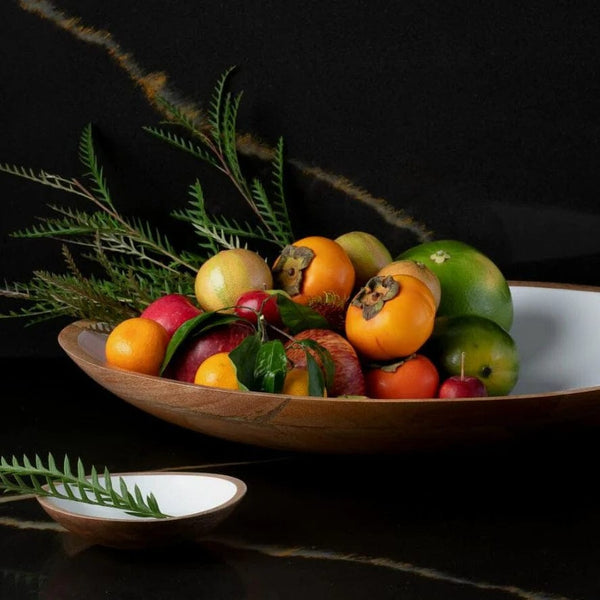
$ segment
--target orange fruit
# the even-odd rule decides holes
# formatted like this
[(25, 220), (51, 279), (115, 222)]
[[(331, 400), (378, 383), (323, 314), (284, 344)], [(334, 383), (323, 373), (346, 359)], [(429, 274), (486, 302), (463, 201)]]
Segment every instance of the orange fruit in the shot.
[(441, 286), (441, 298), (437, 316), (453, 316), (467, 314), (477, 315), (491, 319), (508, 331), (513, 323), (513, 304), (509, 285), (499, 267), (486, 255), (477, 249), (463, 242), (455, 240), (440, 240), (423, 243), (408, 249), (400, 254), (395, 260), (410, 259), (421, 262), (429, 268), (438, 276)]
[(402, 274), (411, 275), (419, 279), (428, 286), (434, 297), (436, 308), (439, 307), (441, 296), (441, 284), (437, 275), (428, 267), (424, 263), (414, 260), (408, 259), (392, 261), (381, 268), (376, 275), (381, 276)]
[(225, 309), (232, 310), (240, 296), (247, 291), (272, 289), (273, 285), (273, 279), (270, 267), (264, 259), (256, 252), (246, 249), (237, 248), (233, 249), (222, 250), (203, 263), (196, 274), (195, 283), (195, 294), (198, 302), (205, 311), (212, 311)]
[(110, 366), (150, 375), (158, 375), (164, 358), (169, 340), (169, 335), (166, 329), (156, 321), (142, 317), (133, 317), (120, 322), (108, 335), (105, 348), (106, 363)]
[(386, 399), (436, 398), (439, 386), (439, 372), (434, 363), (427, 356), (420, 354), (413, 354), (403, 360), (390, 364), (367, 367), (365, 374), (365, 379), (367, 396), (371, 398)]
[(307, 236), (285, 247), (273, 265), (273, 273), (275, 282), (279, 288), (284, 290), (296, 303), (307, 304), (311, 298), (319, 297), (328, 294), (336, 295), (344, 301), (348, 299), (353, 290), (355, 282), (355, 270), (350, 258), (341, 245), (332, 239), (321, 236)]
[(301, 396), (309, 395), (308, 388), (309, 390), (309, 377), (308, 370), (305, 368), (296, 367), (289, 370), (286, 374), (282, 391), (282, 394)]
[(410, 275), (402, 275), (375, 276), (355, 295), (347, 309), (345, 323), (346, 338), (365, 361), (385, 361), (405, 357), (416, 352), (427, 340), (434, 329), (436, 308), (434, 298), (429, 288), (420, 280)]
[[(303, 367), (292, 367), (286, 374), (283, 387), (281, 392), (282, 394), (298, 396), (309, 396), (309, 374), (307, 369)], [(327, 397), (327, 390), (323, 389), (323, 396)]]
[(229, 357), (229, 352), (218, 352), (206, 358), (199, 366), (194, 377), (194, 383), (207, 386), (233, 390), (240, 389), (235, 366)]

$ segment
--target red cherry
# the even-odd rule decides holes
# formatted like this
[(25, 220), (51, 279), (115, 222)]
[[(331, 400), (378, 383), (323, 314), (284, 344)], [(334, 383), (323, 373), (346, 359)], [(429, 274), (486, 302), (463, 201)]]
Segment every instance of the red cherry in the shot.
[(487, 390), (483, 382), (478, 377), (456, 375), (448, 378), (441, 384), (438, 394), (439, 398), (455, 398), (478, 397), (484, 397), (488, 395)]
[(488, 396), (487, 388), (483, 382), (478, 378), (474, 376), (469, 376), (464, 374), (464, 351), (461, 354), (461, 371), (460, 375), (456, 375), (449, 377), (441, 383), (438, 393), (438, 398), (457, 398), (484, 397)]
[(268, 323), (276, 326), (281, 324), (281, 318), (275, 295), (262, 290), (253, 290), (243, 293), (238, 299), (234, 311), (237, 316), (244, 318), (256, 325), (258, 316), (260, 313)]

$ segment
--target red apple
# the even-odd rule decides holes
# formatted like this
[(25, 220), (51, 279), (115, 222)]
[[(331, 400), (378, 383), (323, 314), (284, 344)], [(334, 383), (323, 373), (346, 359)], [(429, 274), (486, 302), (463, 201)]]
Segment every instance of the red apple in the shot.
[(236, 322), (216, 327), (201, 335), (186, 340), (176, 352), (165, 371), (164, 376), (170, 378), (182, 381), (193, 382), (198, 367), (208, 357), (218, 352), (228, 352), (232, 350), (246, 337), (256, 331), (251, 324), (241, 321)]
[[(362, 397), (365, 393), (365, 383), (364, 376), (358, 356), (354, 348), (346, 338), (332, 330), (315, 328), (305, 330), (295, 335), (294, 340), (312, 339), (328, 350), (332, 357), (335, 368), (333, 384), (328, 391), (328, 396), (356, 395)], [(295, 366), (306, 366), (306, 355), (304, 350), (289, 340), (286, 344), (286, 354)]]
[(272, 325), (281, 326), (281, 318), (277, 302), (276, 295), (262, 290), (251, 290), (242, 294), (237, 301), (234, 311), (236, 315), (246, 319), (256, 325), (258, 316), (261, 313), (265, 320)]
[(446, 379), (441, 385), (438, 394), (438, 398), (457, 398), (480, 397), (488, 396), (487, 389), (484, 384), (479, 378), (473, 376), (455, 375)]
[(200, 308), (193, 304), (191, 300), (186, 296), (181, 294), (174, 293), (161, 296), (155, 300), (144, 309), (140, 315), (142, 317), (148, 318), (158, 322), (165, 328), (170, 338), (180, 325), (191, 318), (203, 312)]

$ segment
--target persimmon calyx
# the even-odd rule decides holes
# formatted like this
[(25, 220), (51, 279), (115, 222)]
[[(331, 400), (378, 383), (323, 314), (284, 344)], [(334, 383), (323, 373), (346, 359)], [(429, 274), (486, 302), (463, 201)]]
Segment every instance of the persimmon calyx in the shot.
[(383, 371), (389, 373), (395, 373), (399, 368), (405, 364), (410, 360), (414, 359), (417, 353), (412, 353), (411, 355), (402, 358), (391, 363), (384, 364), (378, 367)]
[(400, 291), (400, 284), (390, 275), (388, 276), (376, 276), (371, 278), (367, 282), (355, 296), (352, 301), (352, 305), (362, 310), (363, 319), (368, 320), (376, 316), (383, 308), (386, 302), (396, 297)]
[(273, 269), (274, 276), (278, 286), (291, 296), (297, 295), (301, 293), (303, 278), (303, 272), (310, 264), (315, 256), (315, 252), (309, 247), (288, 245), (282, 251)]

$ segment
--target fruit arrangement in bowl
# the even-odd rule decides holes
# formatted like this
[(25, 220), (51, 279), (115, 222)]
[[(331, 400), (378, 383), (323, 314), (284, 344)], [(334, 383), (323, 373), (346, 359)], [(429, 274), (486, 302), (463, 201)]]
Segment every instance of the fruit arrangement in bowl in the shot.
[(105, 350), (107, 366), (215, 388), (335, 398), (350, 397), (369, 399), (447, 398), (508, 395), (518, 380), (519, 359), (517, 346), (509, 331), (514, 315), (509, 285), (495, 263), (476, 248), (455, 240), (425, 242), (409, 248), (394, 260), (385, 246), (373, 234), (354, 230), (334, 239), (316, 235), (303, 238), (285, 247), (271, 265), (255, 251), (239, 248), (219, 251), (201, 265), (195, 279), (195, 298), (173, 292), (154, 299), (139, 315), (122, 320), (107, 335)]
[[(490, 439), (538, 424), (591, 415), (598, 404), (600, 383), (593, 379), (595, 348), (581, 355), (592, 327), (573, 327), (582, 314), (596, 313), (596, 300), (564, 301), (553, 288), (551, 302), (508, 284), (498, 266), (480, 250), (457, 239), (433, 239), (429, 230), (344, 179), (284, 158), (282, 139), (272, 148), (236, 131), (240, 96), (226, 90), (231, 68), (218, 80), (207, 114), (172, 105), (168, 98), (155, 97), (164, 121), (143, 131), (225, 176), (241, 196), (245, 208), (233, 217), (211, 207), (196, 173), (189, 188), (190, 204), (169, 214), (192, 228), (193, 244), (172, 244), (166, 233), (141, 219), (124, 216), (117, 209), (96, 153), (91, 123), (83, 129), (78, 149), (85, 173), (79, 179), (2, 163), (0, 171), (62, 192), (92, 205), (92, 210), (50, 205), (51, 214), (13, 237), (60, 239), (67, 272), (58, 274), (37, 269), (29, 282), (1, 286), (0, 295), (29, 305), (0, 317), (24, 317), (35, 323), (57, 317), (77, 319), (58, 333), (59, 346), (92, 378), (119, 397), (164, 420), (224, 439), (276, 448), (325, 452), (373, 452), (442, 445), (465, 439)], [(391, 251), (373, 232), (351, 228), (337, 236), (295, 234), (286, 199), (283, 171), (292, 166), (384, 215), (387, 221), (416, 242)], [(249, 177), (240, 155), (245, 153), (262, 163)], [(561, 384), (555, 364), (571, 374), (567, 386)], [(515, 308), (513, 293), (519, 289), (518, 325), (514, 326)], [(269, 178), (263, 180), (264, 166), (270, 166)], [(587, 390), (570, 392), (587, 382)]]

